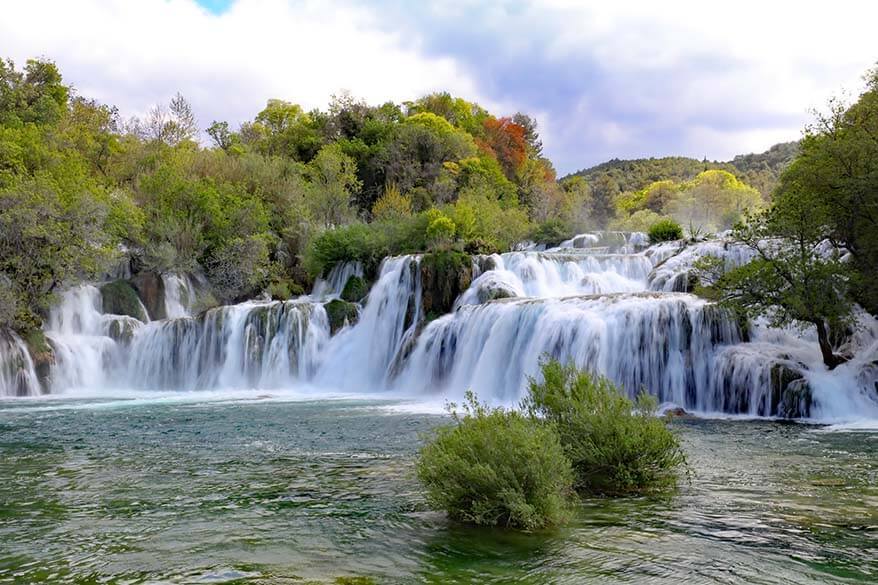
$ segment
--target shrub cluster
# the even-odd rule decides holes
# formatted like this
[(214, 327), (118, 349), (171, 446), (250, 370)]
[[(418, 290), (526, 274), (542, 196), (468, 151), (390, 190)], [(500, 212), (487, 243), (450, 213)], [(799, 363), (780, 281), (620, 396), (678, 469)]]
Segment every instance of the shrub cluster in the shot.
[(428, 500), (435, 507), (446, 510), (453, 519), (480, 525), (516, 527), (531, 530), (560, 523), (564, 519), (573, 478), (570, 464), (565, 456), (557, 435), (551, 427), (537, 424), (520, 412), (499, 408), (493, 409), (477, 402), (473, 394), (468, 392), (463, 415), (452, 409), (455, 424), (439, 428), (436, 437), (422, 449), (417, 467), (418, 476), (426, 487)]
[(655, 416), (656, 401), (643, 394), (632, 402), (609, 380), (552, 360), (542, 364), (542, 382), (532, 379), (521, 410), (492, 409), (480, 402), (469, 392), (462, 416), (451, 406), (454, 423), (440, 428), (419, 454), (416, 471), (431, 505), (446, 512), (453, 519), (479, 525), (502, 526), (531, 530), (557, 525), (565, 519), (572, 494), (618, 496), (668, 491), (676, 487), (679, 468), (685, 464), (685, 456), (678, 440), (663, 420)]
[(649, 227), (648, 234), (650, 242), (653, 244), (661, 242), (679, 240), (683, 238), (683, 232), (681, 226), (675, 221), (671, 219), (663, 219), (654, 223)]

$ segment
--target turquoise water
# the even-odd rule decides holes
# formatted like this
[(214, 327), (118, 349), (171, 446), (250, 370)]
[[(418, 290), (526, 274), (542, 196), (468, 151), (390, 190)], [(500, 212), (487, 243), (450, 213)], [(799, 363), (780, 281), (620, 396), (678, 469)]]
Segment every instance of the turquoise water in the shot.
[(442, 416), (404, 412), (385, 402), (242, 400), (186, 401), (0, 401), (0, 583), (331, 583), (342, 577), (365, 576), (377, 583), (714, 583), (733, 584), (878, 583), (878, 432), (829, 432), (818, 427), (755, 421), (675, 420), (691, 460), (692, 478), (671, 500), (596, 500), (585, 502), (570, 525), (553, 533), (521, 534), (456, 526), (426, 507), (413, 473), (413, 458), (423, 433), (445, 420)]

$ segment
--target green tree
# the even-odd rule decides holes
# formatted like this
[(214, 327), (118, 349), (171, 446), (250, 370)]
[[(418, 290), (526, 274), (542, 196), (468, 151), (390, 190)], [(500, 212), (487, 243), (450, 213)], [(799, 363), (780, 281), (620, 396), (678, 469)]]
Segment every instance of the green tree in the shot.
[(356, 212), (352, 205), (355, 195), (361, 185), (356, 173), (356, 164), (349, 156), (345, 155), (337, 145), (329, 145), (321, 149), (309, 166), (307, 173), (310, 180), (310, 195), (308, 204), (316, 221), (325, 227), (341, 226), (356, 219)]
[(874, 313), (878, 314), (878, 213), (878, 69), (868, 73), (866, 90), (850, 108), (838, 101), (832, 101), (828, 115), (818, 115), (815, 123), (807, 128), (801, 144), (801, 153), (782, 176), (778, 192), (782, 196), (805, 196), (825, 206), (828, 235), (833, 241), (851, 252), (854, 266), (859, 276), (854, 292), (858, 301)]
[(753, 317), (763, 315), (769, 318), (772, 326), (780, 327), (791, 324), (810, 325), (815, 328), (822, 357), (826, 366), (831, 369), (847, 360), (834, 352), (831, 341), (832, 331), (840, 329), (850, 321), (851, 307), (848, 294), (851, 284), (850, 267), (842, 261), (837, 250), (827, 245), (830, 228), (826, 221), (829, 216), (824, 200), (810, 191), (791, 189), (777, 198), (772, 208), (752, 218), (734, 230), (734, 239), (752, 250), (755, 256), (751, 262), (726, 272), (716, 259), (701, 261), (698, 274), (704, 286), (701, 293), (732, 309)]

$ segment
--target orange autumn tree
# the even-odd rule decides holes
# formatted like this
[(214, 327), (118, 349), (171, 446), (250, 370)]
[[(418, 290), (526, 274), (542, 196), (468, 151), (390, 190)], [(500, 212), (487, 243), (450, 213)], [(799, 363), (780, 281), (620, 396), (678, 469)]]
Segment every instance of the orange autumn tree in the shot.
[(527, 145), (525, 128), (514, 122), (508, 117), (495, 118), (490, 116), (483, 121), (484, 138), (479, 141), (479, 146), (497, 158), (507, 178), (513, 179), (527, 157)]

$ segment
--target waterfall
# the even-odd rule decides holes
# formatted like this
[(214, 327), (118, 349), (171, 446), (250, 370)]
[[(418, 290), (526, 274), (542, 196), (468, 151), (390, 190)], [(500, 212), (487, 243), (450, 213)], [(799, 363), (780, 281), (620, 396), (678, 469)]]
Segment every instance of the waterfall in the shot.
[(364, 268), (361, 262), (355, 261), (337, 263), (331, 270), (326, 279), (318, 278), (315, 283), (313, 288), (312, 297), (319, 299), (331, 297), (339, 297), (342, 293), (350, 277), (355, 276), (363, 278), (364, 274)]
[[(388, 392), (418, 399), (458, 397), (468, 388), (494, 403), (517, 404), (544, 355), (571, 362), (609, 377), (633, 395), (644, 389), (661, 400), (696, 412), (843, 420), (878, 416), (878, 321), (862, 311), (856, 317), (857, 328), (841, 351), (853, 359), (830, 372), (823, 365), (813, 330), (775, 329), (760, 321), (744, 327), (727, 312), (687, 292), (691, 285), (690, 275), (700, 257), (719, 257), (728, 269), (750, 261), (751, 251), (722, 239), (697, 243), (667, 242), (645, 247), (646, 235), (598, 231), (576, 237), (556, 248), (473, 257), (473, 281), (455, 302), (453, 312), (430, 321), (422, 306), (421, 257), (416, 255), (386, 258), (355, 322), (332, 334), (325, 303), (335, 302), (350, 277), (364, 274), (361, 263), (339, 263), (311, 294), (284, 302), (251, 301), (192, 314), (197, 283), (190, 276), (163, 274), (168, 319), (144, 323), (130, 317), (102, 314), (101, 290), (87, 283), (64, 292), (43, 326), (56, 360), (48, 375), (50, 393), (79, 389), (111, 391), (122, 389), (187, 391), (207, 389), (280, 389), (303, 385), (332, 393)], [(0, 333), (0, 397), (40, 394), (40, 385), (24, 343), (13, 332)]]
[[(83, 285), (64, 292), (59, 302), (50, 312), (46, 327), (46, 335), (54, 351), (56, 361), (51, 374), (52, 393), (71, 388), (104, 388), (109, 374), (119, 358), (117, 344), (110, 336), (110, 326), (118, 318), (101, 314), (102, 299), (99, 289), (92, 285)], [(132, 318), (119, 317), (119, 321), (137, 322)]]
[(162, 275), (162, 280), (164, 287), (165, 299), (164, 297), (165, 309), (167, 318), (171, 319), (190, 316), (192, 308), (196, 300), (195, 288), (191, 278), (187, 274), (166, 273)]
[(0, 397), (29, 396), (39, 395), (41, 392), (33, 361), (23, 340), (13, 331), (0, 328)]
[(356, 326), (347, 328), (333, 338), (327, 346), (325, 360), (316, 377), (318, 384), (334, 388), (358, 388), (372, 390), (385, 388), (389, 377), (413, 342), (422, 318), (421, 299), (420, 256), (403, 256), (385, 259), (382, 264), (378, 280), (369, 293), (365, 307)]
[(127, 366), (128, 386), (149, 389), (267, 388), (284, 386), (299, 378), (308, 379), (313, 375), (323, 348), (329, 337), (329, 325), (322, 305), (306, 302), (287, 301), (283, 302), (251, 302), (212, 309), (196, 318), (181, 318), (152, 323), (137, 331), (131, 343), (130, 360)]
[(469, 388), (488, 400), (513, 404), (520, 398), (528, 377), (537, 374), (539, 361), (544, 356), (550, 356), (606, 375), (634, 394), (645, 388), (660, 399), (700, 410), (721, 410), (712, 396), (711, 368), (717, 353), (723, 346), (740, 342), (741, 336), (737, 324), (724, 313), (700, 299), (689, 295), (621, 294), (554, 299), (512, 299), (465, 307), (454, 314), (440, 318), (427, 327), (396, 384), (407, 391), (427, 393), (436, 391), (459, 395)]

